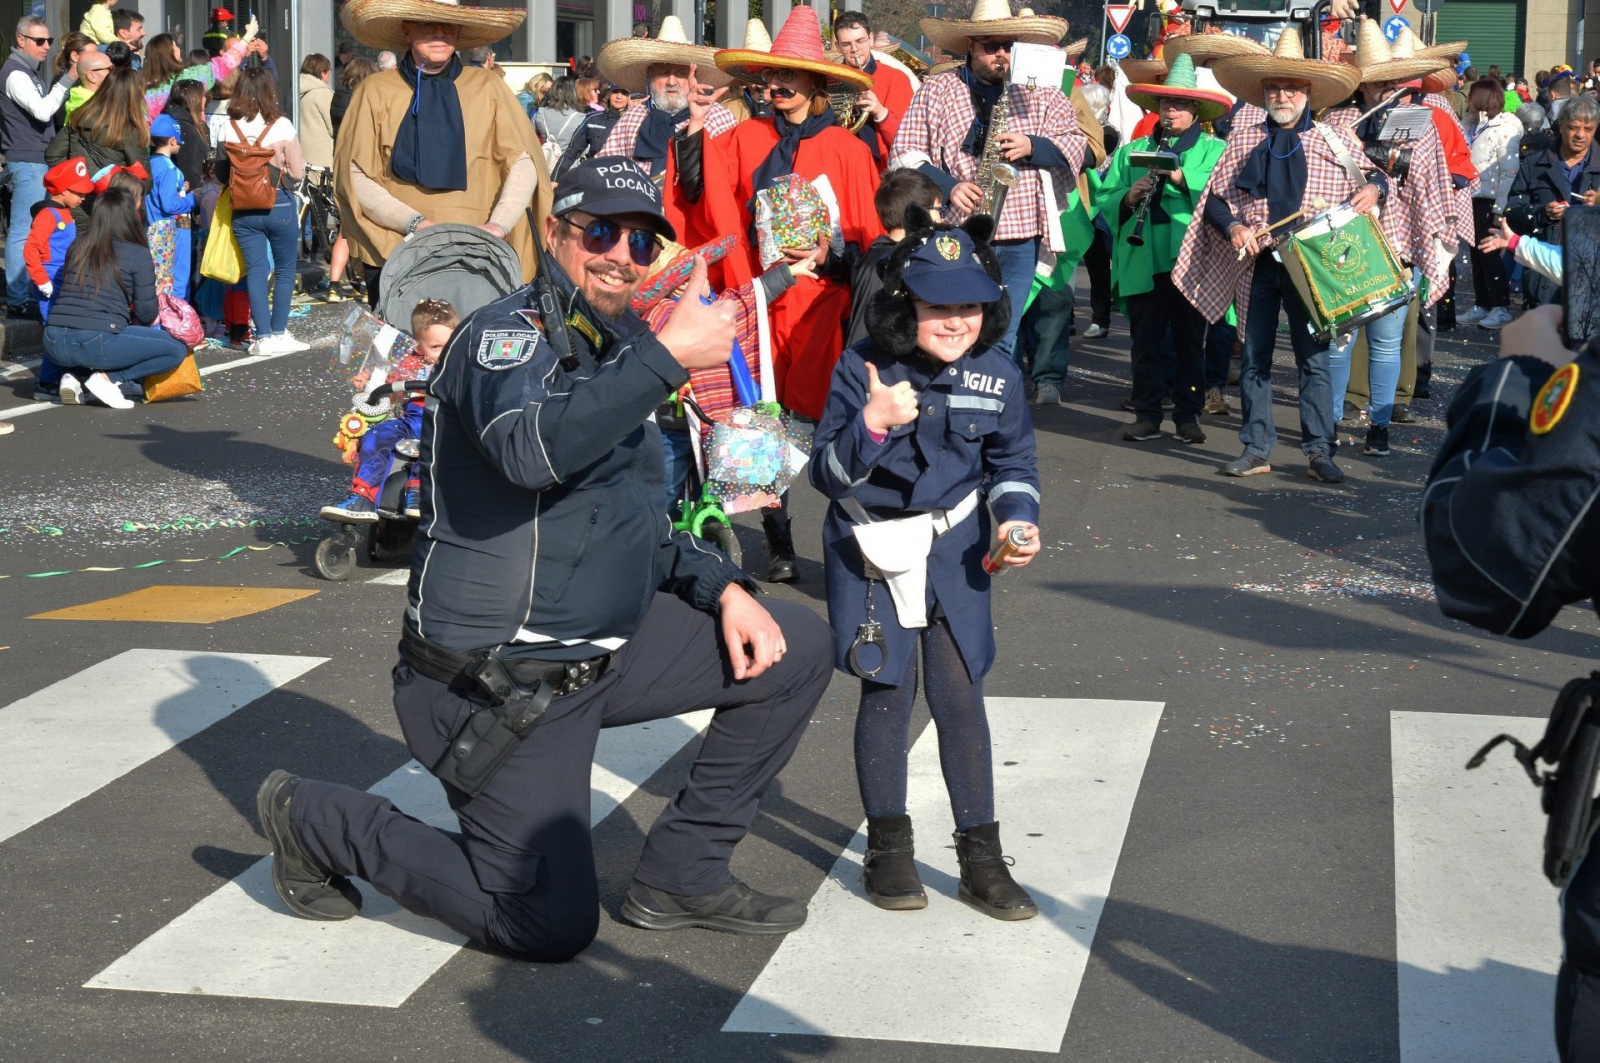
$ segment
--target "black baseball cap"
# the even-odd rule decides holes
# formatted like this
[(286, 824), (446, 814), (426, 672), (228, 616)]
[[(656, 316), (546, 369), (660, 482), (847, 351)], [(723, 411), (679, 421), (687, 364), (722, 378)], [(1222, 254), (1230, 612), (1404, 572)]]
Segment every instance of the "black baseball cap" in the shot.
[(902, 281), (915, 298), (931, 304), (944, 305), (994, 302), (1000, 298), (1003, 289), (991, 277), (976, 256), (971, 238), (963, 229), (952, 229), (929, 236), (907, 261), (902, 272)]
[(647, 173), (636, 163), (626, 157), (608, 156), (586, 160), (569, 170), (554, 189), (553, 215), (563, 216), (577, 209), (597, 217), (606, 218), (627, 214), (645, 215), (651, 218), (656, 234), (676, 240), (676, 231), (664, 214), (660, 191)]

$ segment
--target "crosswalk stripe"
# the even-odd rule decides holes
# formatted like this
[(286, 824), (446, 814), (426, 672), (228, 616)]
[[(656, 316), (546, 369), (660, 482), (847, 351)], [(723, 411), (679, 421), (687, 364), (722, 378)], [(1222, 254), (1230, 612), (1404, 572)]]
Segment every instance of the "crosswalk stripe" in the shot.
[[(144, 941), (86, 983), (91, 988), (309, 1001), (321, 1003), (398, 1007), (457, 952), (465, 939), (435, 922), (411, 914), (359, 882), (365, 898), (361, 916), (338, 924), (307, 921), (288, 916), (273, 891), (269, 859), (264, 858)], [(591, 825), (599, 823), (705, 727), (713, 714), (709, 710), (660, 721), (601, 731), (591, 778)], [(438, 781), (413, 760), (371, 788), (413, 816), (441, 829), (457, 829)]]
[(1544, 721), (1526, 717), (1394, 711), (1391, 715), (1398, 979), (1401, 1063), (1545, 1063), (1556, 1059), (1552, 1030), (1555, 973), (1560, 959), (1558, 895), (1541, 873), (1544, 822), (1536, 792), (1508, 750), (1502, 750), (1473, 772), (1463, 770), (1468, 758), (1488, 739), (1503, 730), (1533, 740), (1543, 731)]
[(71, 805), (262, 696), (328, 660), (322, 657), (143, 649), (132, 649), (103, 661), (0, 709), (0, 748), (7, 750), (7, 768), (0, 776), (0, 842)]
[(911, 753), (908, 809), (919, 830), (918, 863), (930, 899), (927, 910), (909, 913), (881, 911), (865, 899), (860, 882), (864, 825), (811, 902), (807, 925), (787, 937), (722, 1028), (728, 1032), (807, 1034), (1053, 1052), (1059, 1051), (1108, 893), (1162, 706), (1151, 702), (1057, 699), (988, 698), (1004, 850), (1016, 858), (1016, 876), (1040, 904), (1040, 916), (1026, 922), (999, 923), (958, 902), (956, 854), (947, 847), (950, 808), (938, 761), (936, 731), (928, 726)]
[(365, 581), (370, 584), (408, 586), (411, 571), (409, 567), (389, 571)]

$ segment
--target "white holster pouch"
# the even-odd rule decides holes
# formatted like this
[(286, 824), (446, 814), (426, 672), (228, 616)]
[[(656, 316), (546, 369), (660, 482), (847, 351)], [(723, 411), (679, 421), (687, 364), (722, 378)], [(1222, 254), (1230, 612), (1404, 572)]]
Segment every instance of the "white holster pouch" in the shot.
[(975, 489), (950, 509), (892, 519), (875, 519), (853, 497), (841, 500), (840, 505), (855, 523), (851, 528), (868, 566), (868, 576), (872, 579), (874, 567), (888, 587), (900, 625), (908, 630), (927, 627), (926, 589), (927, 563), (934, 541), (972, 515), (977, 507), (980, 493)]

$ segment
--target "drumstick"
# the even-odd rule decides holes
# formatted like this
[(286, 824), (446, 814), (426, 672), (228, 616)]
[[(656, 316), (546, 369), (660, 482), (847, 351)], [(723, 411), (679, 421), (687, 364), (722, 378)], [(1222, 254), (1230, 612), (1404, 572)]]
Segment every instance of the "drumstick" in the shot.
[[(1321, 196), (1314, 198), (1312, 205), (1288, 216), (1260, 231), (1252, 234), (1252, 238), (1258, 240), (1278, 228), (1311, 213), (1319, 212), (1328, 208), (1328, 202)], [(1241, 261), (1246, 257), (1247, 247), (1240, 247), (1238, 251), (1237, 260)]]

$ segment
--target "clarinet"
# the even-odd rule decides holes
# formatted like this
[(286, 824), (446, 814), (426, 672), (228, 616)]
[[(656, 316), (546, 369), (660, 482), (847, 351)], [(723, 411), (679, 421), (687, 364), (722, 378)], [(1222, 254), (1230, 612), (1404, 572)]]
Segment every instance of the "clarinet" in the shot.
[[(1128, 245), (1136, 247), (1143, 246), (1145, 242), (1143, 232), (1152, 204), (1162, 195), (1168, 176), (1164, 171), (1156, 174), (1151, 190), (1139, 203), (1134, 213), (1134, 226), (1127, 239)], [(1165, 150), (1169, 133), (1167, 123), (1160, 123), (1154, 150), (1159, 151)]]

